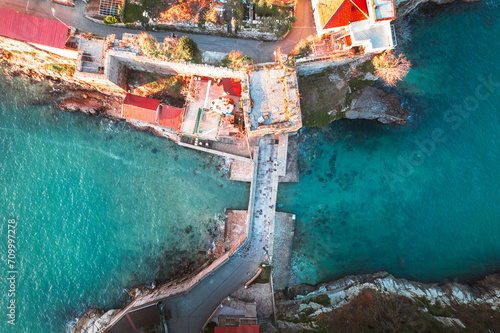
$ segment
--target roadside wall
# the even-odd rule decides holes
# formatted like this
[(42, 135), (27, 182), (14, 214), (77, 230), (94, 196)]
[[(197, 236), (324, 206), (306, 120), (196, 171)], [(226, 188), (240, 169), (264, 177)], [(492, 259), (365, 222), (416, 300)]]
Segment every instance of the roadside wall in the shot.
[(296, 71), (299, 76), (306, 76), (315, 74), (320, 73), (325, 70), (335, 67), (345, 65), (353, 62), (360, 61), (364, 61), (365, 57), (363, 56), (359, 56), (351, 58), (345, 59), (338, 60), (340, 59), (331, 59), (320, 61), (300, 62), (300, 59), (296, 61)]
[(167, 61), (148, 57), (140, 56), (126, 52), (112, 50), (107, 52), (106, 65), (107, 67), (109, 62), (110, 69), (106, 68), (106, 74), (111, 81), (121, 81), (116, 76), (116, 72), (119, 68), (119, 64), (131, 69), (139, 71), (143, 71), (167, 75), (200, 76), (205, 76), (215, 78), (233, 78), (242, 79), (246, 76), (246, 72), (233, 70), (228, 68), (212, 66), (204, 64), (195, 64), (180, 62)]

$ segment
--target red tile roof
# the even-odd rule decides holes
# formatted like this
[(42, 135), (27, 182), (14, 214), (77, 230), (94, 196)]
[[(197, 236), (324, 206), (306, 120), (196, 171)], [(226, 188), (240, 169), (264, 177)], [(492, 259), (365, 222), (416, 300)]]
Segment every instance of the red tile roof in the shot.
[(130, 94), (127, 94), (123, 103), (122, 108), (122, 116), (128, 118), (139, 120), (151, 123), (156, 123), (156, 112), (160, 104), (159, 100), (149, 98)]
[(237, 79), (229, 78), (223, 78), (222, 80), (223, 88), (226, 93), (231, 96), (234, 96), (241, 97), (241, 93), (242, 89), (241, 84), (241, 80)]
[(68, 28), (63, 23), (19, 13), (3, 9), (0, 9), (0, 15), (1, 19), (0, 28), (0, 35), (10, 38), (40, 44), (57, 48), (64, 49), (68, 32)]
[(350, 24), (350, 22), (359, 21), (368, 19), (368, 10), (366, 0), (319, 0), (319, 3), (316, 9), (318, 12), (322, 29), (327, 29), (346, 26)]
[(215, 327), (215, 333), (259, 333), (260, 329), (259, 325), (241, 325), (238, 327)]
[(162, 105), (159, 117), (159, 125), (165, 127), (173, 129), (177, 131), (180, 131), (183, 119), (184, 110), (176, 107), (166, 105)]

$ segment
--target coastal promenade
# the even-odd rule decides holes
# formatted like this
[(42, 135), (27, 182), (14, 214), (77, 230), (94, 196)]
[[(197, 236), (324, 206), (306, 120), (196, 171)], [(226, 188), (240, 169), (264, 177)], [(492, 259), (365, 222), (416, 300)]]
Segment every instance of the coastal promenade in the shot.
[[(268, 251), (270, 234), (275, 214), (276, 197), (279, 183), (278, 164), (278, 141), (271, 134), (260, 138), (255, 164), (257, 169), (252, 180), (251, 192), (249, 202), (249, 230), (246, 242), (223, 263), (204, 276), (195, 284), (184, 292), (164, 298), (158, 297), (146, 303), (137, 301), (137, 305), (132, 304), (127, 310), (122, 312), (112, 320), (109, 332), (122, 332), (123, 327), (128, 325), (128, 318), (127, 314), (148, 307), (156, 307), (160, 301), (164, 310), (170, 312), (170, 318), (167, 322), (169, 332), (180, 333), (199, 333), (215, 308), (229, 295), (234, 292), (254, 276), (262, 262), (269, 262)], [(204, 274), (203, 270), (198, 274)]]

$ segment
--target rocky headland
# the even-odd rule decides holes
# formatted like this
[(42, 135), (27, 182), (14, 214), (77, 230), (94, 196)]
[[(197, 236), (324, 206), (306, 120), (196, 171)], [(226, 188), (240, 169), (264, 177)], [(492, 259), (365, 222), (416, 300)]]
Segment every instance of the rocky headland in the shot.
[(345, 119), (360, 119), (375, 120), (381, 123), (387, 124), (390, 123), (402, 124), (406, 123), (406, 119), (408, 114), (401, 106), (401, 102), (393, 94), (375, 86), (369, 86), (356, 94), (353, 98), (350, 107), (345, 113)]
[(396, 278), (384, 271), (372, 274), (349, 276), (336, 281), (315, 286), (305, 285), (297, 285), (282, 293), (277, 301), (278, 323), (280, 332), (300, 332), (314, 330), (325, 332), (334, 327), (337, 332), (358, 332), (370, 327), (376, 331), (461, 332), (497, 332), (500, 328), (500, 274), (491, 275), (471, 285), (456, 283), (450, 283), (443, 285), (419, 283)]
[(42, 104), (52, 105), (65, 111), (80, 111), (92, 115), (105, 114), (120, 118), (121, 105), (126, 92), (111, 84), (94, 83), (82, 80), (73, 75), (75, 70), (76, 60), (59, 56), (45, 51), (25, 43), (6, 38), (0, 36), (0, 71), (4, 77), (12, 78), (12, 89), (20, 89), (20, 85), (24, 86), (28, 85), (15, 81), (21, 79), (29, 79), (29, 88), (32, 93), (28, 93), (28, 98), (23, 102), (38, 105)]

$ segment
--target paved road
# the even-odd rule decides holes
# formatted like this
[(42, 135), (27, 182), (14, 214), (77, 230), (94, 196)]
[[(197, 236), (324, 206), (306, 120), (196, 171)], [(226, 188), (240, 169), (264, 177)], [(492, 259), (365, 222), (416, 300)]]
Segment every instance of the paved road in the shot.
[[(299, 40), (308, 36), (314, 28), (312, 21), (312, 13), (310, 0), (298, 0), (296, 14), (299, 20), (294, 24), (294, 28), (285, 39), (277, 43), (233, 38), (228, 38), (208, 35), (188, 34), (178, 33), (179, 36), (186, 35), (190, 36), (198, 45), (200, 49), (208, 51), (214, 51), (227, 53), (233, 50), (239, 50), (253, 58), (255, 63), (272, 61), (272, 54), (278, 45), (288, 52)], [(81, 0), (76, 0), (76, 7), (70, 7), (50, 2), (46, 0), (0, 0), (0, 8), (13, 10), (18, 12), (53, 20), (59, 19), (66, 24), (78, 28), (80, 31), (89, 32), (99, 36), (105, 36), (109, 34), (116, 34), (119, 39), (124, 32), (137, 33), (139, 30), (112, 27), (95, 23), (85, 18), (84, 14), (85, 8), (85, 3)], [(170, 35), (170, 32), (151, 32), (158, 40), (162, 40), (165, 36)], [(55, 11), (55, 17), (52, 13), (52, 7)]]
[(297, 21), (293, 24), (293, 28), (286, 37), (286, 38), (278, 42), (275, 47), (281, 47), (284, 54), (288, 54), (298, 42), (312, 35), (316, 34), (313, 15), (311, 0), (298, 0), (295, 11), (295, 16), (297, 17)]
[(177, 295), (162, 301), (172, 313), (172, 318), (168, 323), (169, 331), (176, 333), (194, 333), (199, 332), (205, 322), (214, 310), (222, 301), (226, 297), (240, 287), (252, 277), (258, 269), (261, 262), (269, 260), (264, 248), (268, 248), (268, 238), (271, 221), (274, 217), (276, 197), (278, 182), (278, 174), (276, 166), (277, 148), (271, 135), (260, 138), (255, 189), (250, 195), (254, 195), (253, 217), (251, 221), (251, 233), (248, 241), (239, 252), (234, 255), (223, 265), (219, 267), (186, 294)]
[[(0, 0), (0, 8), (8, 9), (35, 16), (53, 20), (59, 19), (66, 24), (78, 28), (80, 31), (89, 32), (99, 36), (105, 36), (109, 34), (116, 34), (119, 39), (123, 32), (138, 33), (138, 30), (112, 27), (95, 23), (85, 18), (84, 14), (85, 4), (80, 0), (76, 0), (76, 7), (70, 7), (50, 2), (46, 0)], [(176, 33), (180, 36), (185, 35), (190, 36), (198, 45), (200, 49), (208, 51), (214, 51), (227, 53), (233, 50), (239, 50), (248, 55), (256, 62), (264, 62), (272, 60), (272, 53), (275, 48), (274, 43), (251, 40), (247, 40), (206, 35)], [(149, 32), (159, 40), (163, 40), (164, 37), (171, 34), (171, 32)], [(55, 18), (52, 14), (51, 8), (55, 8)]]

